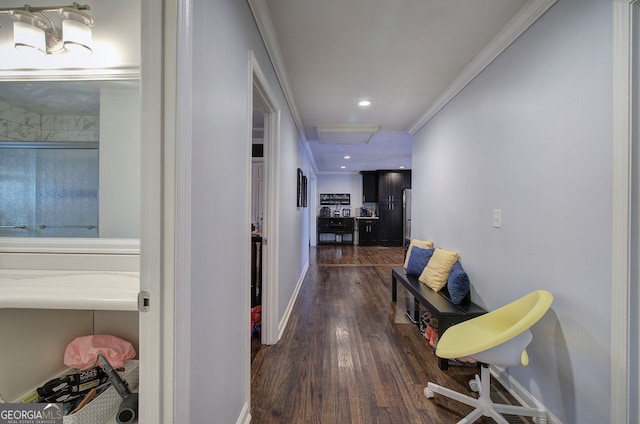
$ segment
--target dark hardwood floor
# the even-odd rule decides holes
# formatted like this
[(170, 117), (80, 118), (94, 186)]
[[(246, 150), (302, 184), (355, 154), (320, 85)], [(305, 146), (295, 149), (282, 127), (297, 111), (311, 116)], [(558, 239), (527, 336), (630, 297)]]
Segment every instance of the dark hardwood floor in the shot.
[[(391, 267), (403, 264), (403, 248), (342, 246), (320, 246), (311, 249), (310, 266), (283, 337), (277, 345), (260, 347), (252, 364), (251, 402), (252, 424), (341, 423), (429, 423), (440, 424), (455, 423), (469, 412), (471, 408), (438, 395), (433, 399), (427, 399), (422, 392), (429, 380), (471, 395), (467, 384), (477, 370), (472, 367), (452, 367), (447, 371), (439, 371), (433, 350), (414, 324), (409, 323), (400, 311), (396, 317), (396, 304), (391, 302), (390, 287)], [(479, 423), (493, 423), (492, 419), (484, 418)]]

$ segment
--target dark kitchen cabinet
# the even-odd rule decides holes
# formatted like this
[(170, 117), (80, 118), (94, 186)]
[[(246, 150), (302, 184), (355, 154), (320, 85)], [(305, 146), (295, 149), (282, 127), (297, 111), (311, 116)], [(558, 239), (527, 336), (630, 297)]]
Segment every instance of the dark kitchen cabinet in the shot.
[(378, 171), (378, 202), (400, 202), (402, 205), (402, 193), (403, 189), (411, 187), (411, 176), (410, 171)]
[(377, 203), (377, 212), (379, 219), (375, 220), (375, 224), (371, 227), (362, 223), (371, 220), (361, 220), (359, 228), (359, 244), (364, 245), (373, 245), (402, 246), (403, 242), (403, 190), (411, 187), (411, 170), (378, 170), (376, 171), (362, 171), (363, 195), (363, 203)]
[(402, 202), (380, 202), (378, 210), (379, 219), (378, 226), (378, 240), (380, 245), (386, 245), (401, 246), (403, 240), (402, 215)]
[(378, 203), (378, 171), (365, 171), (361, 173), (362, 177), (363, 193), (363, 203)]
[(358, 219), (358, 241), (359, 245), (364, 246), (370, 246), (378, 244), (378, 219)]
[(379, 218), (378, 231), (378, 236), (379, 244), (384, 245), (393, 245), (401, 246), (403, 242), (403, 212), (402, 191), (406, 188), (411, 188), (411, 176), (410, 171), (378, 171), (378, 211)]

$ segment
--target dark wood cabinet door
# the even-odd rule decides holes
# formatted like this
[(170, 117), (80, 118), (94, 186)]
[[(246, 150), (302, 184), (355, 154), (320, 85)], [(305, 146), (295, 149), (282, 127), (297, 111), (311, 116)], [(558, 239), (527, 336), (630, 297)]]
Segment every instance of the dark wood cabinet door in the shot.
[(403, 234), (402, 213), (402, 202), (379, 202), (379, 213), (378, 238), (381, 245), (402, 245)]
[(402, 201), (393, 203), (391, 211), (390, 234), (390, 244), (399, 246), (403, 244), (403, 216)]
[(359, 233), (359, 244), (363, 246), (369, 246), (378, 244), (378, 220), (359, 220), (359, 225), (358, 229)]
[(370, 172), (362, 172), (363, 190), (363, 203), (374, 203), (378, 202), (378, 173), (374, 171)]
[(379, 177), (378, 182), (378, 198), (379, 202), (402, 202), (402, 191), (406, 188), (411, 188), (411, 176), (410, 171), (382, 171), (378, 173)]
[(372, 243), (373, 244), (377, 244), (379, 239), (379, 232), (378, 227), (379, 229), (378, 220), (373, 220), (369, 227), (369, 238)]
[(402, 177), (399, 173), (389, 171), (389, 172), (379, 172), (378, 189), (378, 196), (379, 202), (391, 202), (393, 201), (392, 197), (394, 192), (394, 187), (399, 184)]

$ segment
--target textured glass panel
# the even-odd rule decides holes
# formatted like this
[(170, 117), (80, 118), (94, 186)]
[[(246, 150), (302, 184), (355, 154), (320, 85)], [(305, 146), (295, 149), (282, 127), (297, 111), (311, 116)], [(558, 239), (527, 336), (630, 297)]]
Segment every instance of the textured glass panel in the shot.
[(90, 149), (41, 149), (36, 152), (36, 226), (40, 237), (98, 237), (98, 151)]
[[(0, 237), (25, 237), (34, 236), (35, 189), (35, 151), (31, 149), (0, 149)], [(25, 228), (14, 228), (19, 226), (25, 226)]]

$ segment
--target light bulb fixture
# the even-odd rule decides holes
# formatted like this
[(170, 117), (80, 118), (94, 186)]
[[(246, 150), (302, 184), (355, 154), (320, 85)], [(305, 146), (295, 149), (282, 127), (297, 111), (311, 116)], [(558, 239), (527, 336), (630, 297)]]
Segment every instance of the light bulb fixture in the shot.
[(93, 45), (92, 38), (92, 32), (91, 28), (94, 24), (94, 20), (86, 13), (74, 7), (63, 7), (58, 10), (59, 14), (62, 18), (62, 35), (64, 48), (71, 51), (79, 51), (86, 54), (91, 54)]
[(46, 37), (45, 33), (46, 23), (42, 18), (27, 10), (19, 10), (14, 10), (9, 13), (14, 21), (13, 25), (14, 43), (15, 48), (22, 51), (46, 54)]
[[(27, 5), (21, 8), (0, 8), (0, 13), (7, 13), (14, 19), (14, 45), (17, 50), (33, 51), (44, 54), (55, 54), (70, 51), (78, 51), (88, 54), (92, 54), (92, 28), (94, 24), (93, 18), (83, 11), (91, 9), (89, 5), (81, 5), (75, 2), (71, 5), (64, 6), (34, 7)], [(57, 12), (62, 21), (58, 27), (46, 12)]]

